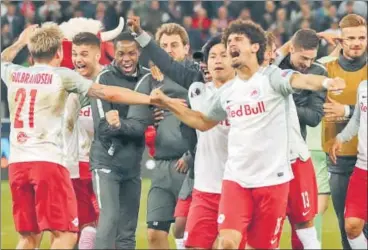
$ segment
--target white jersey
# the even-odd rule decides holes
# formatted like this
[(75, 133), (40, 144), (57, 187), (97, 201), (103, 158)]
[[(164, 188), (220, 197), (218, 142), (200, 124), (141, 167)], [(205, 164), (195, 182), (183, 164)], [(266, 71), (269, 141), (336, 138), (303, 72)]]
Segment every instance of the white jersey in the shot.
[[(195, 176), (194, 181), (194, 188), (199, 191), (211, 193), (221, 193), (223, 176), (228, 153), (228, 134), (230, 126), (229, 122), (226, 120), (220, 122), (217, 126), (205, 132), (197, 131), (197, 137), (198, 139), (194, 165)], [(205, 83), (195, 82), (190, 87), (188, 93), (191, 108), (196, 111), (205, 112), (208, 106), (208, 102), (211, 98), (218, 90), (212, 82), (204, 84)]]
[(357, 103), (356, 103), (353, 115), (349, 122), (340, 134), (337, 135), (338, 139), (344, 142), (350, 141), (354, 136), (358, 134), (358, 153), (357, 158), (356, 167), (368, 171), (367, 164), (367, 156), (368, 158), (367, 149), (367, 80), (363, 80), (360, 84), (358, 88), (357, 95)]
[(31, 67), (25, 67), (5, 62), (1, 62), (1, 77), (8, 88), (8, 96), (11, 124), (10, 143), (11, 143), (9, 163), (24, 162), (43, 161), (56, 163), (66, 167), (66, 158), (64, 154), (63, 129), (65, 125), (64, 115), (67, 98), (70, 92), (74, 92), (85, 96), (93, 82), (83, 77), (76, 72), (66, 68), (56, 67), (41, 64), (37, 64)]
[(294, 162), (298, 157), (301, 161), (306, 162), (310, 157), (310, 155), (307, 143), (306, 143), (301, 134), (300, 128), (299, 117), (298, 119), (297, 109), (292, 95), (290, 95), (289, 98), (289, 133), (290, 131), (289, 138), (289, 146), (291, 154), (291, 162)]
[(84, 107), (80, 110), (78, 122), (79, 142), (79, 161), (82, 162), (89, 162), (89, 156), (90, 148), (92, 143), (94, 132), (92, 113), (91, 106), (89, 105), (85, 107)]
[(290, 165), (290, 157), (288, 133), (288, 108), (289, 96), (293, 91), (289, 81), (293, 71), (289, 70), (282, 70), (275, 66), (270, 66), (255, 73), (249, 80), (245, 81), (237, 77), (231, 82), (223, 86), (213, 98), (209, 102), (210, 108), (207, 114), (208, 118), (219, 121), (225, 120), (227, 117), (230, 124), (230, 129), (228, 137), (228, 158), (225, 169), (224, 179), (236, 182), (246, 188), (251, 188), (275, 185), (285, 183), (291, 180), (293, 176)]
[(70, 177), (73, 179), (80, 177), (79, 170), (79, 161), (78, 138), (79, 133), (78, 130), (78, 117), (80, 108), (81, 108), (79, 100), (78, 95), (74, 93), (70, 93), (66, 103), (66, 107), (64, 115), (64, 119), (65, 119), (63, 135), (64, 150), (64, 154), (66, 158), (66, 166), (70, 173)]

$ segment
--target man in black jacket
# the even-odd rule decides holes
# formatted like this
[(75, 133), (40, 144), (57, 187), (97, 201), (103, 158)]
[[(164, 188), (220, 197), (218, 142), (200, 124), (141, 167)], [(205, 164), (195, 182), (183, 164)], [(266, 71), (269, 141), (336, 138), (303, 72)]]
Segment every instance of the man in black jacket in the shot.
[[(92, 99), (91, 103), (95, 132), (90, 154), (90, 163), (93, 174), (93, 184), (100, 210), (100, 215), (97, 230), (95, 249), (110, 249), (114, 248), (125, 249), (135, 249), (135, 233), (137, 225), (141, 190), (140, 164), (144, 148), (144, 132), (137, 135), (132, 134), (135, 124), (126, 119), (129, 105), (111, 103), (98, 99)], [(120, 86), (134, 90), (137, 84), (147, 76), (148, 71), (138, 65), (138, 60), (140, 52), (138, 45), (129, 33), (123, 32), (115, 39), (115, 60), (101, 72), (97, 77), (102, 84)]]
[[(303, 29), (296, 32), (291, 41), (289, 49), (290, 53), (285, 56), (280, 55), (275, 62), (282, 69), (292, 69), (304, 73), (327, 76), (327, 72), (323, 65), (313, 62), (316, 58), (319, 44), (319, 38), (314, 30)], [(306, 140), (307, 133), (306, 126), (315, 127), (321, 122), (323, 115), (323, 105), (325, 101), (326, 92), (314, 92), (306, 90), (299, 91), (296, 91), (293, 95), (294, 101), (296, 105), (302, 137)], [(311, 241), (313, 237), (303, 237), (300, 232), (305, 233), (307, 229), (308, 231), (315, 230), (313, 227), (313, 220), (309, 220), (307, 214), (302, 213), (304, 220), (297, 218), (289, 218), (296, 230), (293, 230), (292, 239), (293, 248), (297, 249), (301, 248), (308, 243), (305, 238)], [(306, 198), (311, 204), (311, 206), (317, 205), (313, 196), (313, 186), (314, 181), (309, 178), (315, 178), (315, 174), (313, 168), (310, 169), (304, 168), (303, 173), (301, 177), (296, 176), (297, 179), (302, 191), (310, 196)], [(325, 195), (325, 191), (318, 190), (320, 195)], [(303, 245), (299, 240), (300, 236), (302, 239)], [(315, 169), (318, 164), (319, 163), (315, 162)], [(308, 212), (308, 207), (303, 208)], [(292, 198), (295, 200), (298, 198), (294, 197)], [(309, 188), (304, 187), (309, 186)]]

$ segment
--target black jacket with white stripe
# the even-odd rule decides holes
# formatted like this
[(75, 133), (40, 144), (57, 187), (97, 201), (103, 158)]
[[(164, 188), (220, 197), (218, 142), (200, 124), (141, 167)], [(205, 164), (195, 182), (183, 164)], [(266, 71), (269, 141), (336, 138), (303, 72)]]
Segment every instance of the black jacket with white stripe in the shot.
[[(135, 133), (134, 123), (130, 123), (126, 118), (129, 110), (129, 105), (113, 103), (98, 99), (90, 99), (94, 125), (94, 138), (90, 152), (90, 163), (91, 169), (109, 169), (121, 175), (124, 179), (128, 179), (136, 177), (140, 175), (140, 164), (145, 146), (144, 137), (144, 130), (140, 134)], [(119, 68), (113, 62), (108, 66), (98, 75), (96, 81), (102, 84), (122, 87), (134, 90), (141, 80), (147, 77), (149, 72), (146, 68), (139, 67), (136, 76), (128, 76), (123, 74)], [(120, 121), (122, 125), (120, 129), (114, 129), (108, 124), (105, 118), (105, 113), (111, 110), (115, 110), (119, 111)]]

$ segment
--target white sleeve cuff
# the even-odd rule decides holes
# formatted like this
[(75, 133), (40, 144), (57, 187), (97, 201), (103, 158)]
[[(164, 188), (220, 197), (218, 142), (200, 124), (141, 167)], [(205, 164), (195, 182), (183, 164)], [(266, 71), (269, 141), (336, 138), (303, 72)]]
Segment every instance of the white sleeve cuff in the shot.
[(148, 45), (148, 44), (151, 40), (152, 39), (150, 35), (148, 33), (144, 32), (143, 31), (140, 35), (135, 38), (135, 40), (139, 43), (142, 48), (143, 48)]
[(348, 117), (346, 118), (350, 117), (350, 106), (348, 105), (344, 105), (344, 111), (345, 109), (344, 116), (344, 117)]

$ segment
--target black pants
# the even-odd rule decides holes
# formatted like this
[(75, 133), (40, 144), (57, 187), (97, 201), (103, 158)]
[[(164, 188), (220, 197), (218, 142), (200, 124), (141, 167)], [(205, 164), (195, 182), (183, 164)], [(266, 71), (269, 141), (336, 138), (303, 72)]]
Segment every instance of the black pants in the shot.
[[(345, 203), (349, 181), (351, 175), (353, 170), (356, 163), (356, 157), (338, 157), (336, 166), (331, 161), (327, 155), (327, 164), (329, 171), (331, 175), (329, 181), (331, 191), (331, 195), (334, 208), (338, 221), (340, 230), (343, 249), (351, 249), (350, 245), (348, 241), (345, 229), (345, 220), (344, 215), (345, 207)], [(366, 223), (364, 230), (365, 237), (367, 237), (368, 228)], [(340, 170), (346, 170), (344, 171), (338, 171)]]
[(117, 174), (110, 170), (106, 169), (93, 170), (93, 186), (100, 209), (99, 222), (98, 220), (95, 248), (98, 249), (135, 249), (136, 245), (136, 231), (138, 219), (141, 191), (141, 178), (139, 177), (127, 180), (123, 180), (121, 175)]

